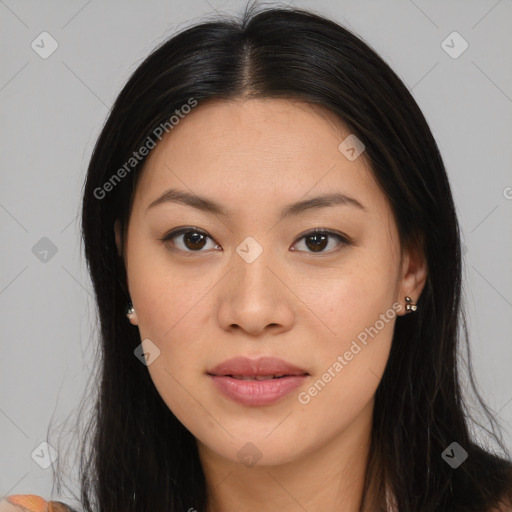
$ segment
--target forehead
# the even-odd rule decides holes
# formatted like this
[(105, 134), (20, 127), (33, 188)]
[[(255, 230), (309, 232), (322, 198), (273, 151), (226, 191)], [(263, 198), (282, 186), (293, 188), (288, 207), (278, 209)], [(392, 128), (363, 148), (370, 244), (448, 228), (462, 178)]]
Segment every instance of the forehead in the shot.
[(251, 99), (233, 101), (217, 100), (200, 103), (171, 130), (148, 156), (137, 188), (136, 201), (147, 204), (168, 187), (180, 188), (204, 196), (223, 196), (242, 207), (261, 207), (261, 201), (287, 203), (311, 194), (335, 191), (349, 192), (367, 202), (374, 202), (379, 191), (364, 155), (351, 162), (339, 149), (340, 143), (351, 134), (347, 127), (331, 112), (326, 108), (294, 100), (284, 99)]

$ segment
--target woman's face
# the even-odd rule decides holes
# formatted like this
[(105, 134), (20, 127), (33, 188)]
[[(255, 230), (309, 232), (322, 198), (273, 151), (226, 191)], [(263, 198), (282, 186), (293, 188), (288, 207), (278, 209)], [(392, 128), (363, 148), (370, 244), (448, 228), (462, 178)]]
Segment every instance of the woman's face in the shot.
[[(425, 279), (424, 265), (414, 253), (404, 252), (401, 262), (398, 233), (388, 202), (376, 183), (363, 154), (351, 138), (339, 147), (350, 133), (328, 112), (303, 103), (273, 99), (233, 102), (216, 101), (197, 105), (150, 153), (136, 191), (123, 252), (131, 298), (136, 312), (131, 320), (139, 329), (145, 352), (149, 353), (148, 369), (161, 398), (198, 441), (201, 452), (244, 464), (276, 465), (292, 461), (369, 426), (374, 395), (387, 362), (396, 316), (404, 314), (404, 295), (417, 300)], [(228, 365), (224, 369), (215, 367), (237, 356), (254, 360), (264, 357), (278, 358), (289, 365)], [(288, 375), (280, 379), (258, 380), (251, 372), (263, 377), (270, 373)], [(116, 222), (116, 239), (120, 248), (119, 226)], [(185, 230), (163, 240), (172, 230)], [(167, 200), (157, 200), (172, 189)]]

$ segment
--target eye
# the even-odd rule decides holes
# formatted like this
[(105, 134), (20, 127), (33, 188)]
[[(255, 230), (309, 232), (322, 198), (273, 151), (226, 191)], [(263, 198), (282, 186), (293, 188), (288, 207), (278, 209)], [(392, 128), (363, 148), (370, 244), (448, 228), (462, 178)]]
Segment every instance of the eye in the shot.
[[(300, 241), (304, 240), (303, 244), (304, 244), (306, 248), (311, 250), (305, 252), (320, 253), (330, 253), (339, 250), (335, 247), (340, 246), (350, 245), (351, 243), (350, 239), (346, 236), (340, 233), (334, 232), (334, 231), (317, 228), (301, 236), (298, 240)], [(330, 239), (336, 239), (338, 243), (330, 244), (332, 250), (325, 251), (324, 249), (329, 245)], [(296, 250), (292, 246), (291, 250)], [(332, 249), (332, 245), (334, 245), (334, 249)]]
[[(207, 240), (211, 239), (206, 232), (194, 227), (182, 227), (174, 230), (164, 236), (161, 240), (164, 241), (172, 241), (172, 245), (176, 247), (178, 251), (187, 252), (207, 252), (202, 250), (207, 244)], [(212, 247), (206, 249), (219, 249), (220, 247), (217, 243)]]
[[(219, 244), (214, 244), (210, 236), (201, 229), (193, 227), (184, 227), (173, 230), (160, 239), (165, 242), (171, 241), (176, 250), (187, 253), (200, 252), (206, 252), (205, 248), (210, 249), (223, 250)], [(307, 250), (301, 252), (322, 253), (326, 253), (335, 252), (339, 246), (350, 245), (352, 242), (348, 237), (340, 233), (325, 229), (317, 228), (302, 235), (290, 250), (297, 251), (294, 247), (302, 240)], [(207, 247), (207, 240), (211, 240), (212, 246)], [(330, 244), (331, 239), (335, 239), (338, 242)], [(324, 248), (331, 246), (331, 250), (325, 251)]]

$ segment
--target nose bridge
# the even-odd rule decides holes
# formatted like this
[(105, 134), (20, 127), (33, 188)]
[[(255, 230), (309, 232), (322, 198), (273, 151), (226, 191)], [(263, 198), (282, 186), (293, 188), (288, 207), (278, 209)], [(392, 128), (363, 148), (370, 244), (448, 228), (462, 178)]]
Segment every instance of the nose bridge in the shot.
[(237, 247), (233, 257), (235, 286), (250, 296), (258, 295), (260, 297), (262, 291), (275, 292), (272, 281), (273, 275), (269, 268), (275, 260), (272, 253), (272, 249), (268, 246), (264, 247), (263, 243), (258, 242), (254, 237), (250, 236), (244, 239)]

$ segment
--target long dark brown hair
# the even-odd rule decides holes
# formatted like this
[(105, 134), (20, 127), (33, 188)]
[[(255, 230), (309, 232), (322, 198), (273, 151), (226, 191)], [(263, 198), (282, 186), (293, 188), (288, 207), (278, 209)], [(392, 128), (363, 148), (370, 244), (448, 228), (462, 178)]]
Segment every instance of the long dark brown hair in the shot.
[[(160, 142), (154, 131), (192, 98), (200, 104), (210, 99), (257, 98), (293, 98), (330, 109), (363, 143), (374, 175), (390, 202), (403, 246), (419, 243), (428, 261), (428, 278), (415, 314), (397, 318), (388, 364), (376, 393), (370, 455), (364, 488), (378, 493), (383, 503), (385, 483), (394, 494), (398, 512), (484, 512), (506, 495), (511, 496), (512, 466), (495, 419), (479, 395), (474, 383), (461, 298), (462, 276), (461, 245), (457, 216), (444, 164), (426, 120), (406, 86), (368, 44), (342, 26), (318, 14), (294, 8), (257, 8), (251, 3), (239, 19), (227, 17), (197, 24), (171, 37), (149, 55), (133, 73), (116, 100), (94, 148), (83, 191), (82, 223), (84, 250), (95, 293), (100, 326), (94, 407), (85, 431), (80, 460), (81, 505), (86, 512), (181, 512), (191, 509), (204, 512), (207, 501), (205, 481), (193, 436), (176, 418), (157, 392), (146, 368), (133, 354), (140, 342), (139, 331), (128, 322), (125, 315), (129, 298), (124, 264), (116, 249), (113, 225), (117, 218), (126, 227), (136, 186), (145, 158), (122, 173), (121, 179), (112, 179), (146, 141)], [(472, 434), (469, 409), (462, 395), (461, 363), (465, 361), (471, 386), (489, 424), (480, 425), (496, 442), (503, 454), (479, 445)], [(441, 455), (454, 441), (469, 454), (466, 460), (455, 469)]]

